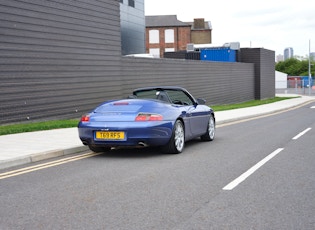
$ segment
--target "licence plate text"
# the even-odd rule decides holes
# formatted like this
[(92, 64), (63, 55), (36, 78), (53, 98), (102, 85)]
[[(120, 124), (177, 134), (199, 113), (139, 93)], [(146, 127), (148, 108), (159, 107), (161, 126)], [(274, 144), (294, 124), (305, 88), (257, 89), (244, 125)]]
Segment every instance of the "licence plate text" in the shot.
[(111, 140), (124, 140), (125, 138), (125, 134), (124, 132), (120, 132), (104, 131), (97, 131), (96, 134), (96, 139)]

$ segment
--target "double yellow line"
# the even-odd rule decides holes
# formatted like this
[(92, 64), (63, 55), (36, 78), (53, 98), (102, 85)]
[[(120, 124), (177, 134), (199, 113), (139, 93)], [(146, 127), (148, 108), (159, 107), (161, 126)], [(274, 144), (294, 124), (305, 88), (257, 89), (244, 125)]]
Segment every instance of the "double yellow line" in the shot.
[(64, 158), (59, 160), (49, 162), (32, 166), (19, 169), (3, 173), (0, 174), (0, 180), (3, 179), (20, 175), (32, 172), (43, 169), (51, 167), (56, 166), (74, 161), (75, 161), (91, 157), (101, 154), (102, 153), (95, 153), (89, 152), (91, 153), (87, 153), (76, 156)]

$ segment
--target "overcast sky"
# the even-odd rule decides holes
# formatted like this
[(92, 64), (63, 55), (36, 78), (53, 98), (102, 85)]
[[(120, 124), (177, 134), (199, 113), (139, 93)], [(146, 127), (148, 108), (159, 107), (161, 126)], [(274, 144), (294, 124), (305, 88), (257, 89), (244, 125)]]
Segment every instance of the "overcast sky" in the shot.
[(145, 15), (177, 15), (178, 20), (186, 22), (191, 21), (195, 18), (205, 18), (206, 21), (211, 21), (212, 25), (212, 44), (222, 44), (226, 42), (232, 42), (236, 41), (240, 42), (241, 47), (260, 47), (275, 51), (276, 55), (283, 54), (283, 50), (287, 47), (292, 47), (294, 50), (294, 55), (306, 56), (309, 52), (309, 40), (311, 40), (311, 52), (315, 52), (315, 1), (311, 0), (266, 0), (262, 1), (244, 0), (227, 0), (223, 1), (213, 0), (145, 0)]

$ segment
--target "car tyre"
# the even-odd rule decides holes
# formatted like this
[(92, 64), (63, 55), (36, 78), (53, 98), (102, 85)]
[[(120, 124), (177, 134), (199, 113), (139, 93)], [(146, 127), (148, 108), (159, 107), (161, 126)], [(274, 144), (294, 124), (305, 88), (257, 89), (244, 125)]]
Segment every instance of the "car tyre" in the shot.
[(178, 119), (175, 123), (170, 141), (169, 140), (168, 144), (162, 147), (162, 150), (167, 153), (172, 153), (177, 154), (182, 152), (184, 148), (185, 142), (185, 132), (183, 123), (179, 120)]
[(210, 115), (209, 121), (207, 127), (207, 132), (205, 134), (201, 136), (201, 140), (206, 141), (213, 141), (215, 137), (215, 121), (213, 115)]
[(90, 145), (88, 146), (90, 150), (96, 153), (105, 152), (111, 151), (109, 150), (112, 148), (108, 147), (100, 147), (92, 145)]

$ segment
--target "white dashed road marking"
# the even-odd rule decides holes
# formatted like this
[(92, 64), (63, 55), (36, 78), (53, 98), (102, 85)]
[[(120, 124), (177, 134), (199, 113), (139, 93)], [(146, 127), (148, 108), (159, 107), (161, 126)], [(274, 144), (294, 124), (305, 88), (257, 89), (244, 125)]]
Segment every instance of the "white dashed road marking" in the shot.
[[(222, 189), (224, 190), (232, 190), (241, 183), (245, 180), (257, 170), (274, 157), (282, 151), (285, 149), (283, 148), (279, 148), (273, 152), (266, 157), (248, 170), (240, 176), (231, 182)], [(306, 129), (294, 137), (292, 140), (296, 140), (305, 134), (313, 128), (308, 128)]]
[(311, 130), (311, 128), (307, 128), (307, 129), (300, 133), (291, 139), (296, 140), (302, 136), (306, 133)]
[(224, 187), (223, 190), (232, 190), (238, 185), (242, 182), (257, 170), (274, 157), (283, 150), (285, 149), (283, 148), (279, 148), (270, 154), (262, 160), (248, 170), (240, 176)]

